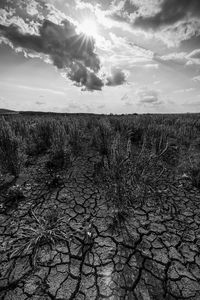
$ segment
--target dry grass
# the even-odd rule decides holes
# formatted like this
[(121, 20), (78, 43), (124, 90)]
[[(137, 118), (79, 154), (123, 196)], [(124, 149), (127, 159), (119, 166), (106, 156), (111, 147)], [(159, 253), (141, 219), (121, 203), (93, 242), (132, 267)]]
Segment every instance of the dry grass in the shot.
[(1, 171), (5, 173), (9, 173), (17, 177), (19, 176), (20, 172), (25, 156), (23, 152), (23, 142), (21, 138), (16, 136), (13, 131), (11, 126), (3, 117), (0, 121), (0, 163)]
[[(33, 264), (35, 267), (37, 260), (41, 246), (46, 245), (50, 246), (55, 245), (59, 243), (65, 243), (69, 242), (69, 237), (66, 229), (64, 232), (63, 227), (64, 217), (60, 217), (56, 211), (54, 211), (49, 214), (43, 217), (37, 217), (34, 212), (31, 213), (33, 222), (29, 225), (19, 227), (16, 238), (12, 242), (10, 254), (10, 258), (22, 256), (26, 255), (30, 255)], [(67, 224), (65, 224), (65, 228), (67, 229)]]

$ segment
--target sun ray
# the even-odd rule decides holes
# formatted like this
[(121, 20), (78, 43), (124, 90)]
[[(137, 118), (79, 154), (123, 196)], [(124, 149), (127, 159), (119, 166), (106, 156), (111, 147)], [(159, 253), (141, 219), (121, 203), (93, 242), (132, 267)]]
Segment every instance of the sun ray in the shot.
[(84, 19), (82, 23), (81, 21), (79, 28), (80, 32), (82, 32), (86, 37), (87, 38), (92, 38), (97, 39), (98, 35), (98, 31), (97, 24), (93, 19), (85, 19), (85, 21)]

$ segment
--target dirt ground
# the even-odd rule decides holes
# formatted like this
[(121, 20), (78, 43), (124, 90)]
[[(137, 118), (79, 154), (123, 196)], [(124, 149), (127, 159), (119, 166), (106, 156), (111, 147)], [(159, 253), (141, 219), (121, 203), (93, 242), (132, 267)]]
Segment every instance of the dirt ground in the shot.
[[(21, 175), (17, 183), (23, 186), (25, 198), (20, 201), (15, 207), (6, 207), (1, 196), (0, 227), (0, 300), (23, 300), (27, 299), (36, 300), (50, 299), (61, 300), (75, 299), (79, 300), (106, 299), (154, 300), (171, 299), (200, 299), (200, 191), (190, 185), (188, 178), (182, 174), (168, 174), (163, 181), (159, 183), (159, 196), (157, 200), (150, 197), (143, 205), (139, 205), (128, 211), (124, 219), (113, 225), (113, 208), (106, 203), (104, 186), (96, 184), (93, 179), (95, 156), (88, 154), (83, 157), (77, 158), (70, 169), (62, 173), (63, 183), (57, 187), (49, 188), (42, 160), (27, 168), (25, 173)], [(16, 237), (20, 236), (21, 228), (34, 227), (36, 222), (34, 216), (40, 217), (50, 213), (59, 213), (60, 226), (66, 237), (65, 241), (50, 245), (43, 243), (33, 261), (31, 251), (18, 254), (11, 255)]]

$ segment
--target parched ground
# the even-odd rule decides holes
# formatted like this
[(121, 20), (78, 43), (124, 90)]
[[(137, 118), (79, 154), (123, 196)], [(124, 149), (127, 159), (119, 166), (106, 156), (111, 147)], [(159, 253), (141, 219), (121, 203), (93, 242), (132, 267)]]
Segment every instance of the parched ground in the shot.
[[(79, 158), (75, 161), (71, 171), (64, 174), (64, 184), (57, 188), (49, 188), (45, 182), (42, 167), (29, 167), (27, 173), (20, 182), (24, 187), (25, 198), (14, 208), (5, 209), (2, 202), (0, 217), (0, 253), (0, 300), (23, 300), (27, 299), (38, 300), (51, 299), (60, 300), (75, 299), (79, 300), (106, 299), (156, 300), (171, 299), (200, 299), (200, 192), (188, 184), (188, 179), (180, 176), (175, 178), (170, 176), (160, 183), (158, 199), (147, 199), (143, 205), (130, 209), (122, 220), (113, 224), (113, 208), (106, 202), (104, 189), (94, 182), (93, 174), (94, 170), (93, 163), (95, 159), (88, 155), (85, 159)], [(50, 212), (59, 212), (61, 228), (66, 235), (66, 241), (50, 245), (41, 245), (35, 262), (33, 262), (31, 253), (27, 253), (11, 256), (13, 241), (19, 234), (22, 227), (34, 226), (33, 212), (37, 217), (46, 215)]]

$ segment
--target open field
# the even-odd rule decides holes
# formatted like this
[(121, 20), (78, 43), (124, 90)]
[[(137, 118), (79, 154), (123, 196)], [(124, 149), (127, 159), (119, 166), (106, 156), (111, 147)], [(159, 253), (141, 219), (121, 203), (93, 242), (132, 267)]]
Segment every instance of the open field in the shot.
[(19, 115), (0, 116), (0, 280), (0, 299), (5, 300), (59, 300), (75, 299), (80, 300), (106, 299), (157, 300), (200, 299), (200, 120), (198, 114), (173, 115), (129, 115), (125, 116), (75, 115)]

